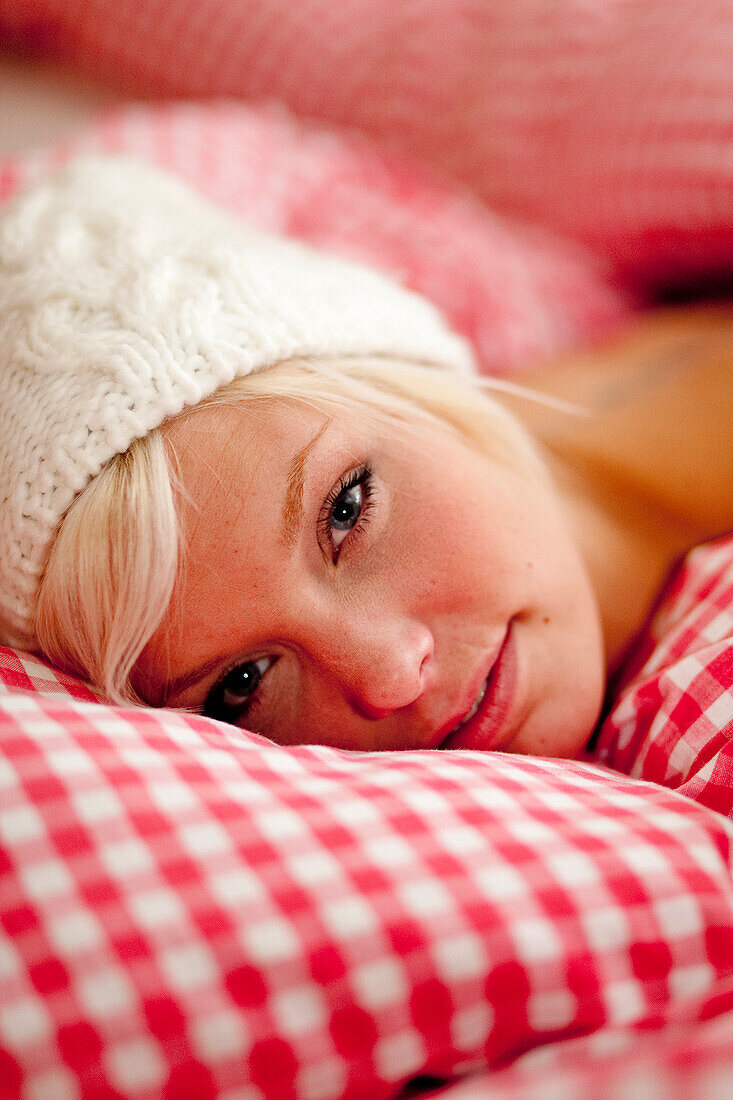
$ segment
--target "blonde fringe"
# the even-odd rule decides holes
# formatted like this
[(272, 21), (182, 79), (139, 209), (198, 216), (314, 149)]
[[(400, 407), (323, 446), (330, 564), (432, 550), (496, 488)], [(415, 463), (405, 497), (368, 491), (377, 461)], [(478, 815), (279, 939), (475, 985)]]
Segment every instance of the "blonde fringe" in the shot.
[(110, 701), (120, 703), (142, 703), (130, 682), (130, 676), (143, 648), (160, 623), (171, 598), (177, 570), (179, 534), (172, 482), (162, 434), (157, 432), (134, 442), (125, 454), (119, 455), (91, 482), (66, 515), (46, 568), (38, 605), (36, 632), (40, 648), (51, 661), (100, 687)]

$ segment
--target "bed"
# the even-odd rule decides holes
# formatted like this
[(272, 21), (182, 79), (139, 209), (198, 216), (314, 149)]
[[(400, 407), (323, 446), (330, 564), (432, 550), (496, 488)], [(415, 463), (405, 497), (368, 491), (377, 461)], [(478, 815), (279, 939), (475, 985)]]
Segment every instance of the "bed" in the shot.
[[(652, 1098), (726, 1099), (733, 1087), (733, 536), (693, 550), (675, 572), (618, 675), (593, 750), (574, 763), (469, 752), (351, 753), (310, 745), (287, 749), (198, 715), (108, 705), (89, 688), (31, 654), (0, 648), (0, 1097), (40, 1100), (83, 1098), (288, 1100)], [(496, 4), (277, 3), (168, 0), (12, 3), (0, 3), (0, 39), (14, 46), (0, 66), (0, 197), (81, 151), (122, 151), (154, 160), (257, 223), (373, 263), (429, 296), (473, 343), (483, 370), (509, 376), (571, 348), (613, 337), (665, 285), (723, 279), (733, 269), (732, 18), (727, 4), (710, 4), (705, 22), (688, 3)], [(636, 31), (650, 27), (654, 80)]]

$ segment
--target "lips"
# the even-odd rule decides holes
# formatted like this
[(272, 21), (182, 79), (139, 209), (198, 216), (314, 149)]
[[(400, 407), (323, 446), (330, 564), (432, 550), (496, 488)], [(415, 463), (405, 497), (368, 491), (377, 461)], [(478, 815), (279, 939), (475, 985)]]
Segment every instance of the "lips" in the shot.
[(510, 713), (515, 695), (517, 676), (517, 659), (514, 639), (513, 624), (510, 623), (497, 655), (485, 680), (481, 686), (473, 702), (463, 717), (453, 726), (440, 744), (441, 749), (489, 750), (495, 745)]
[(486, 692), (488, 685), (488, 676), (482, 686), (473, 704), (465, 716), (457, 725), (451, 733), (455, 733), (461, 728), (471, 719), (478, 710)]

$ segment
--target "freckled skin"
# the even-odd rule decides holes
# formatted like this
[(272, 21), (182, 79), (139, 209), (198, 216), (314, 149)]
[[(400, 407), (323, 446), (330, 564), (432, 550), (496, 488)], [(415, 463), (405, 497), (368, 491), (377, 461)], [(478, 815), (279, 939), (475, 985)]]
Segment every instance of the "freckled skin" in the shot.
[[(511, 624), (517, 652), (517, 685), (511, 711), (495, 747), (506, 751), (572, 757), (582, 748), (596, 722), (604, 689), (604, 659), (598, 608), (574, 540), (554, 495), (521, 474), (476, 452), (438, 426), (405, 432), (350, 414), (325, 415), (304, 405), (280, 399), (252, 407), (202, 409), (166, 428), (178, 456), (185, 495), (179, 503), (187, 544), (184, 572), (164, 621), (143, 654), (136, 674), (149, 699), (159, 701), (167, 654), (172, 676), (221, 655), (221, 664), (200, 683), (167, 700), (168, 705), (201, 707), (209, 691), (233, 664), (269, 655), (278, 658), (262, 678), (255, 706), (236, 721), (283, 744), (321, 743), (362, 750), (433, 747), (437, 730), (468, 711)], [(319, 543), (318, 518), (325, 497), (343, 474), (365, 461), (373, 467), (373, 494), (362, 521), (343, 538), (335, 565), (331, 548)], [(321, 431), (309, 457), (303, 492), (303, 524), (292, 546), (280, 536), (286, 472), (294, 454)]]
[[(557, 490), (539, 490), (517, 473), (476, 453), (437, 427), (403, 434), (354, 414), (328, 422), (315, 410), (283, 401), (253, 408), (199, 410), (165, 428), (180, 457), (186, 497), (179, 505), (188, 543), (186, 566), (167, 615), (139, 662), (136, 687), (151, 702), (198, 707), (231, 666), (257, 658), (266, 669), (251, 710), (227, 717), (285, 743), (313, 741), (364, 749), (416, 748), (436, 744), (435, 733), (472, 707), (487, 667), (510, 626), (518, 661), (511, 710), (493, 747), (535, 754), (576, 756), (594, 725), (602, 697), (605, 671), (617, 668), (674, 563), (687, 549), (733, 526), (732, 311), (711, 309), (657, 311), (598, 348), (543, 369), (529, 385), (587, 411), (587, 416), (569, 416), (552, 405), (522, 401), (514, 411), (543, 447)], [(374, 498), (367, 514), (344, 539), (337, 565), (315, 528), (324, 499), (345, 473), (367, 460), (374, 468)], [(284, 470), (321, 429), (324, 437), (311, 455), (303, 495), (304, 523), (296, 542), (288, 546), (279, 537)], [(162, 681), (212, 659), (215, 665), (201, 682), (167, 697)]]

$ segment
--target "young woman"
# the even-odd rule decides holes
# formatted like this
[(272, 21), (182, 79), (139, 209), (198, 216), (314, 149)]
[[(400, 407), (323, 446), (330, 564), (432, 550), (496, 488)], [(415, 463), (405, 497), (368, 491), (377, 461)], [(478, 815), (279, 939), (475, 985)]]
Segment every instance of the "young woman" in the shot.
[(96, 160), (81, 162), (12, 203), (1, 228), (4, 406), (1, 418), (0, 640), (38, 649), (57, 664), (90, 679), (113, 700), (190, 708), (263, 734), (282, 744), (313, 742), (360, 750), (471, 748), (571, 757), (581, 751), (597, 722), (609, 674), (646, 618), (668, 570), (687, 548), (733, 527), (733, 318), (724, 311), (650, 321), (620, 347), (543, 372), (534, 382), (540, 398), (508, 393), (469, 374), (470, 354), (423, 301), (365, 270), (243, 229), (172, 181), (138, 165)]

